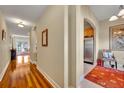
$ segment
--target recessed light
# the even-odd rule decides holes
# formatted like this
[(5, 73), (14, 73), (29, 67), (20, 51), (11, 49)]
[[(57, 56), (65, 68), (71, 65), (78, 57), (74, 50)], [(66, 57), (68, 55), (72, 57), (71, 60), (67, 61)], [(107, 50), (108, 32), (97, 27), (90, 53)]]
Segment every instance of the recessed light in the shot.
[(18, 22), (18, 27), (19, 27), (23, 28), (24, 26), (24, 25), (21, 21), (19, 24)]
[(121, 9), (116, 17), (114, 14), (112, 17), (110, 17), (109, 21), (114, 21), (118, 19), (123, 18), (124, 14), (124, 6), (122, 5), (121, 4), (119, 8)]
[(124, 16), (124, 9), (120, 10), (120, 12), (118, 14), (118, 16)]

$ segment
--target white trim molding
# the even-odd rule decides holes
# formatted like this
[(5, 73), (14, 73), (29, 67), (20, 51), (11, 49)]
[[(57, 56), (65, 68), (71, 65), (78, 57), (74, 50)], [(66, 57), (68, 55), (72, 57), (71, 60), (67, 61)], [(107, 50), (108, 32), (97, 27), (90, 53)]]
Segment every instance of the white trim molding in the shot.
[(69, 87), (68, 84), (68, 6), (65, 6), (64, 9), (64, 88), (68, 88)]
[(4, 75), (7, 69), (10, 62), (10, 59), (5, 66), (5, 67), (1, 73), (0, 76), (0, 81), (2, 81)]
[(80, 82), (82, 79), (82, 77), (81, 77), (83, 73), (83, 63), (84, 65), (83, 61), (84, 57), (83, 59), (83, 52), (82, 52), (84, 48), (83, 49), (84, 45), (83, 47), (84, 43), (84, 37), (82, 36), (84, 36), (82, 32), (83, 31), (83, 27), (82, 24), (83, 26), (83, 21), (80, 20), (82, 20), (81, 13), (81, 7), (82, 6), (78, 5), (76, 7), (76, 87), (78, 87), (80, 83)]
[(58, 85), (60, 84), (58, 84), (47, 74), (38, 66), (37, 65), (37, 69), (41, 72), (40, 73), (44, 74), (43, 75), (50, 83), (54, 88), (62, 88)]

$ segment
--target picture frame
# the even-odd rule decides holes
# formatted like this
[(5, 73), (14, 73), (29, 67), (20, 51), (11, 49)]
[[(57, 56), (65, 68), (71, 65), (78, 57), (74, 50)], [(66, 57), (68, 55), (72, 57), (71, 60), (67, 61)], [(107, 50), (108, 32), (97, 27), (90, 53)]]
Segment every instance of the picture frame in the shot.
[(120, 24), (120, 25), (111, 26), (109, 29), (109, 40), (110, 44), (109, 47), (110, 45), (110, 50), (115, 51), (124, 51), (124, 24)]
[(48, 29), (46, 29), (42, 31), (42, 46), (47, 47), (48, 45)]
[(4, 29), (2, 31), (2, 40), (6, 40), (6, 33)]

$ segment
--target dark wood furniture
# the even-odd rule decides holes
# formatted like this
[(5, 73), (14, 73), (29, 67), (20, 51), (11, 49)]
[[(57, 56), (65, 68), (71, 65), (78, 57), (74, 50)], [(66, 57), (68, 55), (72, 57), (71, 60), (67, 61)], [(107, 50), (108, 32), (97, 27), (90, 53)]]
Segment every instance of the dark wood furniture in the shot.
[(16, 58), (16, 49), (11, 49), (11, 60), (15, 60)]

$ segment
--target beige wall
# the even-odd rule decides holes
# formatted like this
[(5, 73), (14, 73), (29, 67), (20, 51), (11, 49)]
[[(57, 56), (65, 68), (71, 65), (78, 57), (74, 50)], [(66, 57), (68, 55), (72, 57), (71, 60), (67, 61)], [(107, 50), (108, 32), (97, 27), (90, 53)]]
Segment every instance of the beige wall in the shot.
[[(124, 19), (120, 19), (120, 20), (109, 22), (111, 21), (105, 20), (99, 22), (100, 26), (99, 40), (99, 48), (102, 49), (109, 49), (109, 27), (116, 25), (123, 24), (124, 24)], [(123, 54), (124, 56), (124, 51), (113, 51), (115, 56), (117, 58), (117, 62), (118, 60), (120, 64), (120, 62), (123, 63), (124, 63), (124, 58)]]
[[(5, 69), (10, 61), (10, 52), (9, 47), (10, 49), (9, 42), (10, 38), (9, 37), (9, 33), (8, 33), (4, 19), (4, 18), (0, 12), (0, 79), (2, 79), (2, 77), (5, 71)], [(6, 32), (6, 36), (7, 34), (6, 39), (7, 40), (2, 40), (2, 30), (3, 28)]]
[(74, 6), (69, 6), (69, 11), (68, 9), (69, 13), (69, 16), (68, 14), (69, 18), (68, 21), (69, 25), (68, 30), (69, 28), (69, 50), (68, 48), (69, 54), (69, 59), (68, 70), (69, 74), (67, 75), (69, 75), (68, 80), (69, 78), (69, 87), (76, 87), (76, 7)]
[[(48, 6), (46, 10), (44, 12), (36, 26), (37, 26), (37, 38), (38, 42), (37, 47), (38, 51), (37, 53), (38, 59), (37, 64), (42, 71), (44, 72), (56, 82), (60, 87), (64, 87), (64, 6)], [(48, 47), (42, 47), (41, 38), (42, 38), (41, 35), (42, 31), (47, 27), (48, 29)]]

